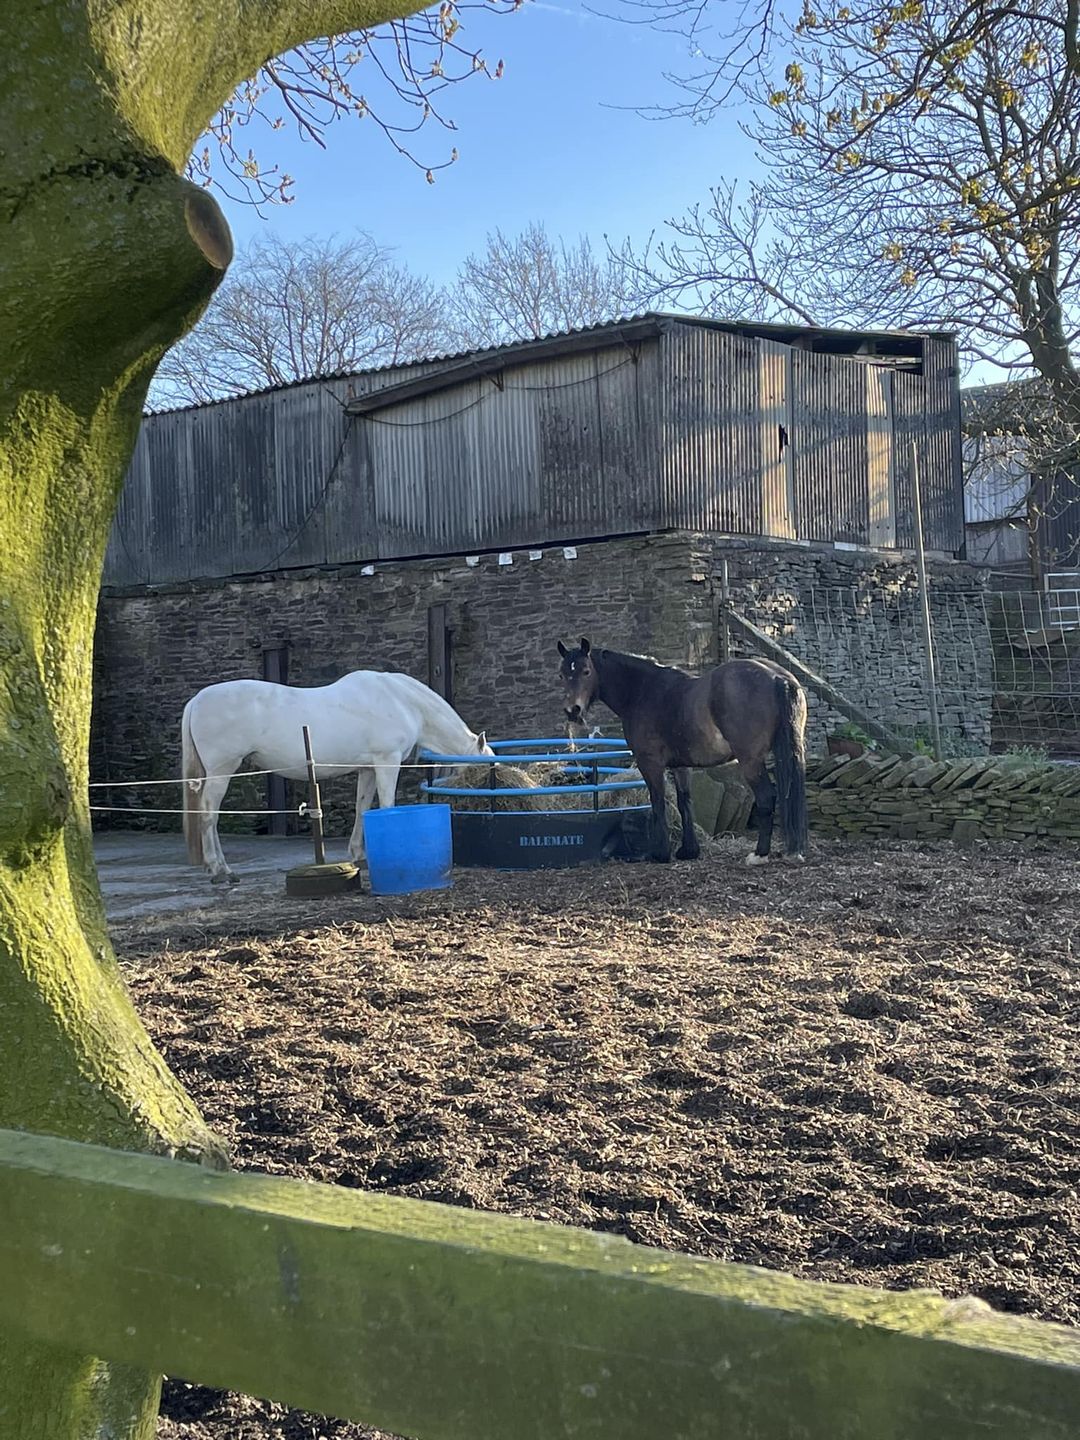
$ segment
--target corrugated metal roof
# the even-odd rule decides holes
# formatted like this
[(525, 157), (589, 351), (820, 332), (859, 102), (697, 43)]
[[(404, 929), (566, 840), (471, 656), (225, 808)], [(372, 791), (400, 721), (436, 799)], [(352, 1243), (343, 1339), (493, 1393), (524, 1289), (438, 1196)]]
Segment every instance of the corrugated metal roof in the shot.
[(723, 320), (697, 315), (656, 311), (615, 318), (592, 325), (509, 342), (498, 346), (429, 355), (398, 364), (317, 374), (196, 404), (148, 409), (146, 415), (158, 415), (227, 404), (253, 396), (291, 389), (299, 385), (356, 380), (379, 376), (401, 375), (403, 379), (419, 367), (435, 368), (473, 359), (514, 359), (518, 352), (530, 347), (541, 347), (550, 353), (538, 358), (556, 359), (562, 353), (565, 342), (570, 341), (579, 349), (581, 337), (593, 337), (602, 342), (607, 334), (616, 342), (621, 328), (651, 326), (658, 330), (675, 323), (771, 340), (839, 354), (874, 354), (877, 358), (916, 363), (921, 357), (921, 342), (927, 334), (951, 340), (952, 332), (927, 332), (903, 330), (856, 330), (740, 320)]
[(1035, 376), (1022, 379), (965, 387), (960, 393), (963, 427), (966, 434), (1019, 434), (1028, 426), (1044, 424), (1052, 418), (1055, 410), (1044, 381)]
[(750, 326), (646, 316), (481, 353), (484, 364), (436, 361), (255, 392), (239, 406), (216, 405), (156, 416), (142, 427), (107, 557), (108, 584), (152, 584), (316, 566), (575, 542), (601, 536), (671, 528), (892, 546), (911, 544), (910, 442), (918, 446), (927, 542), (933, 549), (957, 550), (963, 539), (955, 343), (935, 337), (890, 336), (888, 345), (921, 355), (919, 365), (882, 360), (866, 337), (843, 331), (844, 356), (835, 333), (800, 332), (798, 346), (774, 338), (786, 328)]

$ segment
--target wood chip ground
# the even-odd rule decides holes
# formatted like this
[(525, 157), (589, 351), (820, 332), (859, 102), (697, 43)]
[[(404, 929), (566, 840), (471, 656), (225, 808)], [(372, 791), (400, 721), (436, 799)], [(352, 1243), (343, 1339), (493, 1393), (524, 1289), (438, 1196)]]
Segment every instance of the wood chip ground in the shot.
[[(613, 1231), (637, 1242), (780, 1269), (814, 1279), (978, 1295), (997, 1308), (1075, 1324), (1080, 1320), (1080, 993), (1080, 863), (1071, 851), (1034, 852), (1012, 845), (818, 844), (806, 867), (743, 868), (744, 843), (718, 843), (700, 864), (618, 866), (538, 874), (459, 873), (452, 891), (391, 900), (361, 895), (267, 906), (232, 893), (202, 910), (121, 929), (116, 938), (138, 1008), (163, 1053), (233, 1150), (236, 1166)], [(357, 1440), (370, 1430), (170, 1379), (164, 1395), (161, 1440)]]

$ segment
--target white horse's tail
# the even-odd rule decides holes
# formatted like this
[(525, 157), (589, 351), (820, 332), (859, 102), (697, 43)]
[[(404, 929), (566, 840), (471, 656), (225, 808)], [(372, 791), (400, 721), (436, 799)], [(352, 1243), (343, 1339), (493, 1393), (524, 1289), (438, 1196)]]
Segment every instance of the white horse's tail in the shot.
[(201, 784), (189, 783), (201, 781), (206, 775), (205, 767), (192, 735), (190, 714), (193, 702), (189, 701), (183, 712), (182, 724), (183, 827), (190, 863), (201, 866), (204, 862), (203, 838), (201, 821), (203, 804)]

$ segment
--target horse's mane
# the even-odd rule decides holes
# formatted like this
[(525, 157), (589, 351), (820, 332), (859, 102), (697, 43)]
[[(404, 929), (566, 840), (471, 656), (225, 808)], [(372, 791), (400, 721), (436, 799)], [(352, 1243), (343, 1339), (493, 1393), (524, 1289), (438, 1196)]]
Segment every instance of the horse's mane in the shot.
[(605, 658), (618, 661), (632, 671), (639, 673), (657, 670), (666, 670), (679, 672), (678, 667), (662, 665), (654, 657), (602, 648), (597, 652), (602, 664)]
[(433, 710), (450, 715), (460, 719), (453, 707), (445, 698), (425, 683), (405, 672), (389, 671), (385, 674), (392, 675), (395, 681), (402, 684), (416, 694), (417, 698), (429, 704)]
[(444, 723), (456, 728), (464, 728), (469, 734), (473, 733), (451, 703), (423, 682), (404, 672), (384, 672), (413, 692), (417, 701), (435, 723)]

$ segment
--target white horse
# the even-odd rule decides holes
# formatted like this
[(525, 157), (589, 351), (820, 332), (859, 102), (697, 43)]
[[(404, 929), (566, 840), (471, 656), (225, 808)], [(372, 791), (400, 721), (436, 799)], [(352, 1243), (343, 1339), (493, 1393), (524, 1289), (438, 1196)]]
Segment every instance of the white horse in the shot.
[(406, 674), (356, 670), (327, 687), (297, 688), (259, 680), (240, 680), (208, 685), (186, 704), (182, 719), (182, 774), (184, 782), (184, 831), (192, 864), (205, 864), (214, 883), (237, 881), (224, 858), (217, 829), (219, 810), (231, 779), (245, 762), (295, 781), (308, 778), (302, 727), (308, 724), (319, 780), (358, 770), (356, 818), (349, 845), (349, 857), (357, 863), (364, 854), (363, 817), (377, 791), (380, 807), (393, 805), (401, 764), (420, 745), (448, 754), (492, 756), (483, 734), (472, 733), (448, 702), (425, 685)]

